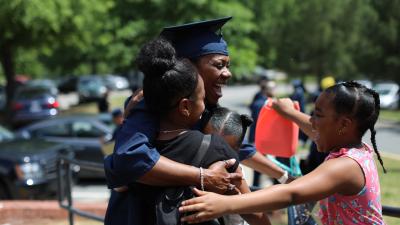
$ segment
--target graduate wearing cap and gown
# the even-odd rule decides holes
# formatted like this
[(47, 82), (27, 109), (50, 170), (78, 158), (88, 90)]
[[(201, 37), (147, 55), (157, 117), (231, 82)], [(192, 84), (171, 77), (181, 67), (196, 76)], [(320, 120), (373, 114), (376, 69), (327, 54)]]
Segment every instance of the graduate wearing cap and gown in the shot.
[[(138, 181), (140, 182), (143, 177), (151, 171), (161, 162), (159, 152), (150, 143), (157, 135), (159, 123), (159, 119), (148, 111), (144, 101), (140, 101), (129, 113), (117, 134), (115, 144), (114, 153), (105, 159), (104, 164), (108, 187), (112, 189), (118, 187), (131, 185)], [(213, 54), (228, 57), (227, 45), (221, 34), (216, 33), (231, 17), (227, 17), (220, 19), (207, 21), (166, 28), (162, 31), (161, 36), (170, 41), (176, 49), (178, 56), (190, 59), (196, 66), (196, 61)], [(140, 196), (133, 191), (116, 192), (112, 190), (106, 215), (105, 224), (141, 224), (141, 220), (140, 216), (146, 214), (140, 210), (143, 200)], [(218, 104), (218, 100), (222, 95), (221, 88), (231, 76), (228, 67), (229, 62), (225, 61), (211, 66), (223, 71), (221, 84), (207, 84), (207, 82), (218, 82), (206, 78), (198, 66), (199, 72), (202, 76), (205, 84), (206, 94), (206, 110), (198, 124), (194, 129), (202, 129), (210, 113)], [(148, 180), (146, 184), (158, 186), (165, 186), (174, 184), (189, 185), (199, 185), (199, 171), (192, 168), (191, 176), (179, 174), (183, 172), (177, 166), (176, 164), (165, 167), (169, 169), (174, 167), (175, 171), (165, 171), (156, 178), (152, 180)], [(254, 146), (250, 145), (243, 145), (239, 153), (240, 160), (244, 160), (253, 156), (256, 152)], [(175, 176), (175, 183), (173, 178), (168, 181), (168, 176)], [(187, 177), (188, 180), (178, 180), (182, 177)], [(166, 178), (166, 180), (157, 182), (157, 178), (161, 179)]]

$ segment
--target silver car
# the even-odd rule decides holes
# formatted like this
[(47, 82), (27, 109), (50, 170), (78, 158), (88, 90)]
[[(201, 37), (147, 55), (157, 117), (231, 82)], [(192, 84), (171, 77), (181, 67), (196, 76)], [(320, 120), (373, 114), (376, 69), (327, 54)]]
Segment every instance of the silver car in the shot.
[(77, 90), (79, 98), (79, 102), (95, 101), (100, 99), (104, 97), (104, 96), (108, 90), (102, 79), (98, 76), (92, 75), (94, 76), (87, 76), (79, 77), (79, 79), (77, 85)]
[(397, 109), (399, 106), (399, 98), (400, 88), (398, 84), (391, 82), (386, 82), (384, 83), (379, 83), (374, 86), (375, 91), (379, 94), (380, 98), (380, 100), (381, 108), (388, 109)]

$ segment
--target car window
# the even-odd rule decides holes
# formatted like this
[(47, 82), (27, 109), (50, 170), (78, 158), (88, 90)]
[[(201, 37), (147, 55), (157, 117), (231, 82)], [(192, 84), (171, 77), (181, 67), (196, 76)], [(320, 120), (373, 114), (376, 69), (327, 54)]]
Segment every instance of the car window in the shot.
[(14, 138), (14, 134), (8, 130), (0, 126), (0, 141), (10, 140)]
[(49, 89), (46, 87), (37, 87), (33, 88), (19, 89), (16, 94), (15, 98), (26, 99), (35, 98), (40, 97), (48, 93), (49, 93)]
[(74, 135), (74, 136), (79, 137), (87, 137), (85, 138), (92, 137), (101, 137), (105, 135), (105, 133), (96, 127), (91, 123), (84, 121), (78, 121), (73, 123), (72, 124), (72, 131)]
[(33, 131), (32, 133), (33, 135), (31, 136), (42, 137), (70, 137), (71, 135), (67, 124), (55, 124), (55, 125), (44, 127), (38, 129)]

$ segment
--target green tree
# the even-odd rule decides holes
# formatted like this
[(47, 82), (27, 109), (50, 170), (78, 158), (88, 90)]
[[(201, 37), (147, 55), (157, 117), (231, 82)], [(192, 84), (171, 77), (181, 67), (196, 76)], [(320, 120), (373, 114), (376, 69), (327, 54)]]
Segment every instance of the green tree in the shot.
[[(124, 46), (128, 49), (133, 56), (135, 56), (140, 46), (145, 42), (159, 34), (163, 27), (176, 24), (188, 23), (189, 22), (226, 16), (232, 16), (235, 18), (227, 24), (223, 29), (223, 33), (229, 44), (229, 49), (233, 64), (232, 68), (234, 76), (238, 77), (248, 73), (255, 66), (257, 58), (256, 52), (257, 48), (257, 44), (250, 37), (250, 33), (256, 28), (252, 20), (253, 16), (252, 12), (245, 4), (237, 1), (189, 0), (185, 1), (173, 0), (168, 1), (154, 0), (151, 1), (140, 0), (136, 1), (117, 1), (115, 6), (112, 11), (113, 17), (119, 17), (120, 31), (130, 31), (132, 35), (127, 39), (123, 39)], [(133, 62), (124, 69), (135, 68)], [(122, 38), (126, 38), (126, 33), (123, 32)]]
[(357, 52), (357, 63), (360, 71), (368, 76), (381, 80), (390, 79), (395, 81), (400, 84), (400, 12), (400, 0), (381, 1), (377, 0), (369, 1), (374, 13), (373, 15), (365, 19), (365, 25), (363, 31), (363, 35), (367, 38)]
[(256, 13), (256, 23), (260, 26), (256, 31), (254, 35), (260, 47), (260, 62), (263, 66), (280, 68), (294, 75), (314, 74), (320, 77), (326, 74), (333, 74), (338, 77), (358, 72), (354, 61), (353, 54), (360, 41), (364, 38), (361, 33), (363, 25), (363, 19), (371, 13), (367, 1), (361, 0), (348, 1), (346, 0), (329, 0), (325, 1), (313, 0), (304, 1), (290, 0), (283, 0), (267, 1), (255, 0), (253, 7)]
[[(19, 54), (19, 65), (23, 65), (25, 51), (27, 53), (26, 61), (39, 61), (35, 57), (40, 57), (47, 54), (49, 57), (54, 55), (53, 46), (65, 44), (70, 47), (75, 47), (84, 46), (85, 40), (94, 38), (86, 33), (82, 32), (89, 27), (86, 22), (90, 17), (97, 16), (94, 12), (100, 11), (98, 5), (105, 6), (94, 0), (67, 0), (63, 1), (43, 0), (29, 0), (31, 1), (19, 0), (11, 1), (5, 0), (1, 0), (0, 5), (0, 59), (4, 73), (6, 77), (6, 92), (7, 98), (6, 109), (10, 109), (11, 103), (15, 88), (15, 78), (17, 59)], [(67, 53), (64, 56), (68, 65), (69, 59)], [(61, 62), (60, 58), (57, 63)]]

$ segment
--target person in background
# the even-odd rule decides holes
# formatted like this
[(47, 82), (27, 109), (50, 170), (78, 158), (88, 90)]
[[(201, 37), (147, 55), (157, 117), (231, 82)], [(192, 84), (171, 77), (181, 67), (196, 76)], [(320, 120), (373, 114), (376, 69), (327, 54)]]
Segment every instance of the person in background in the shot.
[[(255, 95), (250, 105), (249, 104), (249, 108), (251, 112), (251, 116), (254, 122), (251, 125), (249, 131), (248, 142), (254, 145), (255, 139), (256, 126), (258, 119), (258, 117), (262, 107), (263, 107), (268, 98), (273, 98), (274, 96), (274, 90), (276, 85), (274, 81), (270, 80), (269, 78), (265, 76), (261, 76), (257, 82), (258, 86), (259, 86), (259, 90)], [(253, 175), (253, 186), (258, 186), (260, 185), (260, 181), (261, 173), (256, 170), (254, 170)]]
[[(374, 157), (374, 151), (385, 173), (387, 173), (377, 147), (375, 137), (376, 133), (375, 126), (380, 110), (380, 101), (378, 93), (356, 82), (351, 81), (337, 84), (322, 92), (315, 103), (315, 111), (312, 117), (294, 109), (294, 103), (289, 99), (281, 99), (274, 102), (273, 107), (278, 112), (290, 120), (294, 121), (311, 138), (316, 142), (318, 150), (329, 154), (325, 161), (312, 172), (288, 184), (277, 185), (258, 191), (237, 196), (226, 196), (195, 190), (199, 197), (184, 201), (180, 209), (180, 213), (196, 212), (183, 218), (183, 222), (199, 222), (223, 215), (234, 213), (246, 213), (279, 209), (290, 205), (320, 200), (320, 215), (322, 224), (344, 224), (348, 225), (357, 224), (371, 225), (378, 224), (386, 224), (383, 220), (379, 179)], [(372, 147), (361, 141), (367, 130), (371, 130), (371, 137)]]
[(293, 93), (288, 97), (294, 101), (296, 101), (299, 103), (300, 111), (304, 113), (305, 112), (305, 108), (306, 100), (305, 95), (306, 91), (304, 85), (302, 81), (298, 79), (292, 81), (293, 91)]
[[(306, 112), (306, 108), (305, 110), (306, 104), (306, 100), (305, 93), (306, 95), (306, 90), (302, 81), (298, 79), (292, 81), (293, 91), (293, 92), (289, 97), (291, 100), (296, 101), (299, 103), (300, 111), (304, 113)], [(307, 135), (305, 134), (301, 131), (299, 131), (299, 139), (303, 144), (304, 147), (308, 139)]]
[(257, 83), (259, 87), (259, 91), (255, 94), (251, 103), (249, 106), (249, 108), (251, 112), (251, 116), (254, 122), (250, 127), (248, 139), (249, 143), (254, 143), (255, 139), (255, 131), (259, 113), (266, 101), (269, 97), (274, 97), (274, 94), (275, 82), (270, 80), (265, 76), (261, 76), (257, 82)]
[(116, 135), (122, 124), (124, 119), (123, 112), (120, 108), (115, 108), (117, 109), (112, 110), (111, 114), (112, 118), (112, 121), (115, 126), (113, 133), (112, 139), (110, 140), (115, 140), (116, 136)]
[(109, 111), (109, 99), (108, 101), (109, 94), (109, 90), (107, 89), (103, 95), (97, 100), (97, 105), (99, 113), (108, 113)]

